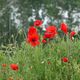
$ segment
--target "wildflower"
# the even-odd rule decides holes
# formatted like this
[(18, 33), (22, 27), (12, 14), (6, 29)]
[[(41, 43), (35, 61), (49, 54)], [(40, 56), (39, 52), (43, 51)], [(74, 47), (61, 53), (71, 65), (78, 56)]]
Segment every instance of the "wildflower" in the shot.
[(41, 20), (37, 20), (34, 22), (34, 26), (41, 26), (43, 22)]
[(11, 64), (10, 67), (11, 69), (17, 71), (18, 69), (18, 65), (16, 64)]
[(28, 30), (28, 35), (36, 34), (37, 33), (37, 29), (33, 26), (30, 26)]
[(43, 38), (51, 38), (55, 37), (55, 36), (57, 33), (57, 28), (54, 26), (49, 26), (46, 28), (46, 32), (44, 34)]
[(34, 35), (29, 35), (27, 39), (28, 42), (34, 47), (40, 44), (39, 39), (39, 35), (37, 34), (32, 34)]
[(61, 60), (63, 61), (61, 62), (68, 62), (69, 61), (67, 57), (63, 57)]
[(2, 67), (6, 67), (7, 65), (6, 64), (2, 64)]
[(49, 26), (46, 28), (46, 32), (52, 33), (56, 34), (57, 32), (57, 28), (54, 26)]
[(49, 39), (54, 37), (54, 34), (53, 33), (49, 33), (45, 32), (43, 37), (44, 39), (49, 38)]
[(44, 38), (42, 41), (42, 43), (46, 43), (47, 42)]
[(73, 30), (70, 34), (70, 38), (72, 41), (73, 36), (77, 33), (74, 31)]
[(33, 26), (29, 28), (28, 35), (26, 38), (26, 42), (30, 43), (32, 46), (36, 46), (39, 45), (40, 41), (39, 43), (39, 36), (35, 27), (34, 28)]
[(68, 28), (67, 24), (63, 23), (62, 22), (60, 26), (62, 27), (60, 27), (62, 31), (66, 34), (68, 33)]

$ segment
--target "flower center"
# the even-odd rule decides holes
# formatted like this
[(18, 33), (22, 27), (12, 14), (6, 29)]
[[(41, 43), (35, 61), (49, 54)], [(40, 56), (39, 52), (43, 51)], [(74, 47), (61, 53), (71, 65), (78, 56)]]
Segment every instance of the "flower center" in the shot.
[(37, 40), (34, 38), (31, 40), (34, 42)]

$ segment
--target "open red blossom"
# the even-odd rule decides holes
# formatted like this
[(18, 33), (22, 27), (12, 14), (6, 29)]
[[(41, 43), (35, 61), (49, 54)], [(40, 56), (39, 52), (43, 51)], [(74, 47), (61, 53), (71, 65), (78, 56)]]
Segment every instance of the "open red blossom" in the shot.
[(10, 67), (11, 69), (17, 71), (18, 69), (18, 65), (16, 64), (11, 64)]
[(54, 37), (55, 35), (56, 34), (52, 33), (45, 32), (43, 37), (44, 39), (49, 38), (49, 39)]
[(34, 26), (41, 26), (43, 22), (41, 20), (37, 20), (34, 22)]
[(63, 61), (61, 62), (68, 62), (69, 61), (67, 57), (63, 57), (61, 60)]
[(68, 33), (68, 28), (67, 24), (63, 23), (61, 23), (60, 27), (62, 31), (66, 34)]
[(28, 30), (28, 35), (36, 34), (37, 33), (37, 29), (33, 26), (30, 26)]
[(72, 37), (77, 33), (74, 31), (73, 30), (70, 34), (70, 38), (72, 41)]
[(46, 32), (44, 34), (43, 38), (51, 38), (55, 37), (55, 36), (57, 33), (57, 28), (54, 26), (49, 26), (46, 28)]
[(39, 35), (37, 34), (32, 34), (34, 35), (29, 35), (26, 41), (27, 41), (34, 47), (40, 44), (39, 39)]
[(57, 28), (54, 26), (49, 26), (46, 28), (46, 32), (51, 33), (57, 34)]

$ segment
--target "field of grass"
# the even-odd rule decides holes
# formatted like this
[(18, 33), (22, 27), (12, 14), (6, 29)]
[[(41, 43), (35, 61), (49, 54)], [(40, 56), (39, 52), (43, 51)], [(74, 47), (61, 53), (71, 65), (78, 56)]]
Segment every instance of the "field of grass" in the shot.
[[(10, 44), (7, 47), (3, 46), (2, 45), (2, 49), (0, 51), (0, 80), (80, 80), (80, 41), (73, 41), (69, 40), (67, 41), (61, 40), (63, 41), (60, 41), (56, 43), (55, 42), (51, 42), (43, 46), (43, 44), (38, 45), (40, 46), (33, 47), (28, 44), (25, 42), (22, 43), (20, 47), (14, 46)], [(12, 64), (17, 64), (18, 68), (19, 69), (15, 70), (11, 69), (10, 65)], [(67, 58), (67, 61), (64, 61), (63, 58)]]

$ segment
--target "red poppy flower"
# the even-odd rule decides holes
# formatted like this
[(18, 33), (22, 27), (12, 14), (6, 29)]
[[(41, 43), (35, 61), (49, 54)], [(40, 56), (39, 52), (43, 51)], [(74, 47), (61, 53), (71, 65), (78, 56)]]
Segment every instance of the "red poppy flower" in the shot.
[(46, 28), (46, 32), (57, 34), (57, 28), (54, 26), (49, 26)]
[(47, 42), (44, 38), (42, 41), (42, 43), (46, 43)]
[(34, 22), (34, 26), (41, 26), (43, 22), (41, 20), (37, 20)]
[(67, 24), (63, 23), (61, 23), (61, 29), (66, 35), (68, 32), (68, 28)]
[(63, 61), (61, 62), (68, 62), (69, 61), (67, 57), (63, 57), (61, 60)]
[(13, 70), (17, 71), (18, 69), (18, 65), (16, 64), (11, 64), (10, 66), (12, 70)]
[(43, 37), (44, 39), (49, 38), (49, 39), (54, 37), (54, 33), (51, 33), (45, 32)]
[(2, 64), (2, 67), (6, 67), (7, 65), (6, 64)]
[(57, 28), (54, 26), (49, 26), (46, 28), (46, 32), (44, 34), (43, 38), (51, 38), (55, 37), (55, 36), (57, 33)]
[(72, 37), (77, 33), (74, 31), (73, 30), (70, 34), (70, 38), (72, 41)]
[(32, 34), (34, 35), (29, 35), (27, 39), (27, 40), (31, 45), (35, 47), (36, 46), (40, 44), (39, 39), (39, 35), (37, 34)]
[(37, 29), (33, 26), (30, 26), (28, 30), (28, 35), (31, 35), (37, 33)]

